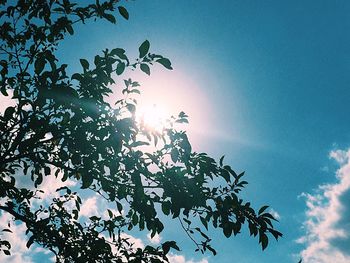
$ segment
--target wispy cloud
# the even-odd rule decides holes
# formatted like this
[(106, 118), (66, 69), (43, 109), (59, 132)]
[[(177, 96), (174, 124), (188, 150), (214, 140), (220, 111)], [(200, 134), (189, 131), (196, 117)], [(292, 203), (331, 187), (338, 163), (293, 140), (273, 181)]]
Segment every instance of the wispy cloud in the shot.
[(170, 253), (168, 256), (169, 262), (172, 263), (206, 263), (210, 262), (206, 259), (205, 258), (200, 260), (201, 261), (188, 260), (184, 257), (186, 256), (175, 254)]
[(306, 248), (300, 253), (305, 263), (325, 263), (332, 262), (343, 263), (350, 262), (350, 252), (349, 248), (350, 236), (350, 174), (350, 149), (346, 151), (340, 150), (331, 151), (330, 158), (336, 160), (340, 166), (336, 173), (336, 181), (332, 183), (320, 185), (316, 191), (312, 194), (304, 193), (301, 195), (305, 197), (307, 206), (306, 215), (306, 219), (303, 225), (306, 234), (296, 241), (305, 244)]
[(121, 238), (123, 239), (127, 239), (127, 241), (131, 244), (133, 244), (133, 248), (144, 248), (145, 246), (142, 240), (131, 235), (125, 233), (121, 233)]
[(11, 224), (11, 228), (12, 233), (5, 232), (1, 235), (1, 239), (6, 240), (10, 242), (12, 247), (11, 250), (11, 256), (7, 256), (0, 252), (0, 262), (28, 263), (32, 263), (31, 257), (32, 253), (27, 249), (26, 245), (27, 239), (25, 236), (25, 232), (26, 228), (24, 224), (15, 224), (12, 218), (12, 216), (6, 213), (0, 216), (0, 229), (8, 228), (7, 223), (10, 222)]
[(280, 214), (278, 212), (271, 208), (271, 210), (270, 208), (268, 212), (277, 220), (280, 220), (281, 218)]
[(147, 236), (147, 238), (149, 241), (150, 242), (153, 244), (159, 244), (161, 242), (162, 238), (159, 234), (156, 233), (152, 239), (151, 234), (152, 233), (148, 233)]
[(99, 214), (97, 204), (97, 197), (95, 196), (88, 198), (82, 202), (82, 205), (80, 209), (80, 215), (83, 216), (89, 217), (94, 215), (98, 215)]

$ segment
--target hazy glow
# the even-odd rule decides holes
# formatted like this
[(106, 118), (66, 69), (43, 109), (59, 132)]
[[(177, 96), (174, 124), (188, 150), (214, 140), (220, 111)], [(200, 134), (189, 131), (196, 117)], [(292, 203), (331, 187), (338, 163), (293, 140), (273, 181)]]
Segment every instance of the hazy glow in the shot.
[(137, 108), (136, 115), (137, 120), (147, 129), (152, 131), (161, 132), (165, 126), (166, 125), (166, 121), (170, 116), (170, 115), (166, 109), (156, 104), (154, 104), (150, 106), (141, 106)]
[[(176, 128), (186, 130), (191, 141), (193, 148), (200, 144), (204, 139), (213, 129), (212, 123), (215, 117), (214, 109), (211, 102), (206, 95), (206, 94), (191, 77), (178, 70), (166, 70), (161, 67), (154, 67), (151, 71), (151, 77), (141, 72), (129, 72), (128, 76), (134, 81), (138, 81), (141, 86), (139, 88), (141, 95), (135, 94), (129, 95), (129, 99), (137, 99), (136, 112), (136, 118), (139, 123), (143, 122), (146, 127), (151, 131), (162, 132), (163, 128), (168, 126), (167, 122), (172, 116), (177, 117), (181, 111), (185, 112), (189, 117), (189, 124), (176, 124)], [(115, 87), (115, 96), (111, 96), (106, 100), (110, 103), (113, 104), (124, 95), (119, 93), (124, 87), (124, 82), (120, 81)]]

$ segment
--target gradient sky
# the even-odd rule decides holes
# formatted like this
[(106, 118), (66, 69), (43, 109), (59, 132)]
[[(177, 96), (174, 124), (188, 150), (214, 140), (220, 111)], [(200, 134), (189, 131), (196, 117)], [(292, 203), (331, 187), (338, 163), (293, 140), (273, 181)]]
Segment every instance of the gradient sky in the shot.
[[(297, 262), (302, 252), (306, 263), (329, 262), (326, 255), (336, 262), (350, 262), (349, 228), (350, 172), (349, 155), (350, 131), (350, 1), (249, 1), (147, 0), (136, 0), (125, 3), (130, 15), (129, 21), (119, 20), (117, 24), (93, 23), (75, 30), (76, 34), (61, 45), (60, 56), (75, 71), (79, 66), (79, 57), (91, 59), (105, 48), (123, 47), (131, 57), (136, 57), (139, 45), (147, 38), (151, 44), (151, 51), (169, 57), (175, 70), (169, 72), (157, 67), (151, 69), (151, 77), (141, 75), (138, 80), (143, 84), (146, 102), (170, 105), (170, 111), (184, 111), (190, 115), (189, 134), (196, 151), (205, 151), (217, 158), (225, 153), (227, 162), (237, 171), (246, 171), (246, 179), (249, 183), (243, 195), (257, 207), (267, 203), (280, 215), (280, 222), (276, 226), (285, 236), (277, 242), (272, 240), (267, 250), (262, 252), (257, 239), (249, 237), (247, 230), (235, 238), (226, 239), (222, 233), (212, 231), (213, 245), (218, 251), (218, 256), (195, 254), (193, 244), (175, 227), (166, 231), (162, 236), (163, 240), (172, 237), (178, 240), (182, 250), (172, 257), (173, 262), (236, 262), (242, 263), (265, 262)], [(145, 234), (133, 233), (140, 239), (145, 238)]]

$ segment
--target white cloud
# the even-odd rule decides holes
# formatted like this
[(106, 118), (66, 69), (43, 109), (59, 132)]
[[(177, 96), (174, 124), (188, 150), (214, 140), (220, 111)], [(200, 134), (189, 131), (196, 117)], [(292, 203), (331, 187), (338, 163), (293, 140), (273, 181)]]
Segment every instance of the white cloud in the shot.
[[(0, 239), (9, 241), (12, 247), (10, 248), (11, 256), (7, 256), (0, 252), (0, 262), (29, 263), (33, 263), (35, 257), (38, 253), (51, 254), (51, 252), (33, 244), (29, 250), (26, 245), (28, 237), (24, 232), (28, 229), (24, 223), (18, 221), (14, 221), (12, 216), (8, 213), (0, 213), (0, 230), (8, 227), (8, 222), (12, 223), (10, 229), (12, 233), (7, 232), (1, 233)], [(52, 174), (43, 178), (43, 182), (37, 189), (43, 190), (45, 193), (38, 192), (37, 195), (41, 199), (35, 199), (31, 200), (31, 206), (33, 211), (41, 205), (45, 206), (49, 204), (54, 197), (58, 197), (59, 194), (56, 189), (63, 186), (73, 186), (77, 183), (69, 179), (64, 182), (61, 181), (61, 174), (57, 178)], [(21, 188), (27, 188), (33, 190), (35, 189), (29, 175), (26, 175), (18, 173), (16, 176), (16, 187)], [(5, 204), (6, 197), (0, 201)], [(51, 169), (54, 173), (55, 169), (51, 167)]]
[(199, 261), (190, 260), (186, 260), (185, 256), (181, 255), (180, 255), (169, 253), (168, 258), (170, 263), (208, 263), (208, 260), (204, 258)]
[(4, 114), (3, 113), (5, 112), (6, 108), (12, 106), (12, 107), (16, 106), (16, 105), (18, 101), (17, 99), (12, 99), (13, 95), (13, 91), (9, 89), (7, 90), (8, 96), (4, 96), (1, 92), (0, 95), (0, 113)]
[(332, 262), (343, 263), (350, 262), (350, 252), (349, 248), (350, 236), (350, 204), (350, 149), (346, 151), (338, 150), (330, 152), (330, 158), (334, 159), (339, 163), (340, 167), (337, 171), (336, 176), (336, 182), (327, 184), (320, 185), (314, 194), (302, 194), (306, 199), (306, 204), (307, 208), (306, 215), (306, 221), (302, 224), (306, 234), (297, 240), (298, 243), (303, 243), (307, 246), (301, 253), (304, 263), (324, 263)]
[(50, 166), (51, 174), (47, 176), (43, 176), (43, 182), (36, 188), (34, 187), (34, 183), (31, 179), (31, 177), (29, 173), (26, 175), (20, 172), (15, 175), (16, 183), (16, 188), (26, 188), (32, 190), (40, 190), (44, 191), (43, 193), (39, 192), (37, 194), (40, 199), (35, 199), (36, 203), (49, 202), (54, 198), (58, 198), (59, 194), (56, 190), (61, 187), (65, 186), (70, 187), (76, 186), (77, 182), (72, 180), (73, 179), (68, 179), (63, 182), (62, 179), (63, 174), (60, 172), (57, 177), (54, 175), (57, 169), (56, 167)]
[(133, 248), (144, 248), (145, 246), (142, 240), (138, 238), (136, 238), (130, 235), (125, 233), (121, 233), (121, 238), (123, 238), (127, 239), (127, 241), (131, 244), (133, 244)]
[(161, 242), (162, 238), (157, 232), (152, 239), (151, 234), (152, 233), (148, 233), (147, 236), (148, 240), (153, 244), (159, 244)]
[(8, 222), (12, 223), (10, 228), (13, 233), (5, 232), (1, 235), (1, 239), (9, 241), (12, 246), (10, 250), (11, 252), (11, 256), (6, 256), (1, 251), (0, 256), (0, 262), (26, 263), (32, 263), (30, 252), (26, 246), (27, 239), (25, 235), (26, 227), (24, 224), (15, 224), (12, 219), (12, 216), (7, 213), (0, 215), (0, 229), (8, 228)]
[(80, 215), (83, 216), (89, 217), (94, 215), (98, 215), (99, 214), (97, 204), (97, 198), (98, 197), (94, 196), (82, 201), (82, 204), (80, 210)]
[(271, 207), (271, 210), (270, 208), (268, 212), (277, 220), (280, 220), (281, 217), (279, 213), (273, 209)]

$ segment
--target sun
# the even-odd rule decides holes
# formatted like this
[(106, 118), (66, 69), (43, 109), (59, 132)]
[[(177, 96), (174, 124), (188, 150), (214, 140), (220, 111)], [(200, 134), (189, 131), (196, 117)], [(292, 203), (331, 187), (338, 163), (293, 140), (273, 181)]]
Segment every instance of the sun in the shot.
[(167, 120), (170, 116), (166, 108), (156, 104), (152, 104), (154, 105), (139, 105), (136, 111), (136, 118), (141, 125), (142, 126), (148, 130), (157, 132), (161, 133), (166, 126), (167, 122)]

